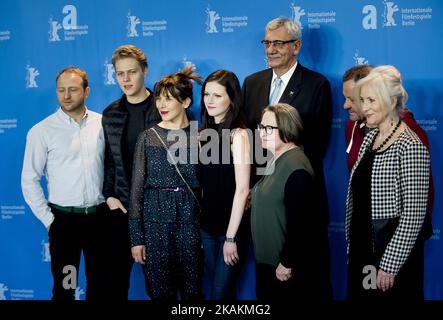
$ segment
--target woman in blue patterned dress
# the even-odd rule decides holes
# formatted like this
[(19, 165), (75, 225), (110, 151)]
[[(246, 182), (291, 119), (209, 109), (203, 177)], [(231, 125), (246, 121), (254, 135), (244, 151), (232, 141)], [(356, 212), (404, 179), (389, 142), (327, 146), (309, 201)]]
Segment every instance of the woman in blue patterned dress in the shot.
[[(200, 77), (189, 67), (181, 71), (163, 78), (157, 84), (154, 90), (156, 104), (162, 119), (160, 123), (140, 134), (137, 143), (134, 158), (133, 176), (130, 200), (129, 221), (133, 258), (143, 266), (148, 294), (152, 300), (169, 301), (177, 300), (177, 293), (184, 300), (195, 300), (200, 298), (201, 286), (201, 248), (199, 230), (199, 205), (194, 191), (200, 187), (197, 178), (198, 161), (191, 161), (198, 150), (190, 141), (191, 135), (190, 122), (185, 111), (192, 105), (193, 89), (192, 80), (200, 81)], [(197, 132), (195, 127), (195, 142)]]

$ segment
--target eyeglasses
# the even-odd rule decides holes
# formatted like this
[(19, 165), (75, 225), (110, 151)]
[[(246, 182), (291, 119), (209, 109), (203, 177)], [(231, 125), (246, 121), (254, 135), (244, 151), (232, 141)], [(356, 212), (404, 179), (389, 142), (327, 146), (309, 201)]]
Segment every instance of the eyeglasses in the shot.
[(272, 45), (274, 45), (275, 48), (279, 49), (283, 48), (283, 47), (285, 44), (298, 41), (298, 39), (294, 39), (285, 41), (281, 40), (276, 40), (272, 41), (266, 40), (262, 40), (261, 43), (265, 45), (266, 48), (268, 48)]
[(274, 129), (278, 130), (278, 127), (267, 125), (269, 126), (265, 126), (261, 124), (257, 124), (259, 125), (257, 126), (258, 130), (264, 130), (266, 134), (266, 135), (270, 135), (272, 134)]

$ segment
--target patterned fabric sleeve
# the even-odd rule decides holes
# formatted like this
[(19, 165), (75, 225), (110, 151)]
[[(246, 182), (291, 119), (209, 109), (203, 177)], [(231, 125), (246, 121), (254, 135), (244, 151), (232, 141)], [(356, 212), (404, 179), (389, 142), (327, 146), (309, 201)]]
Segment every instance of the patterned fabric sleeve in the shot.
[(348, 245), (347, 247), (349, 250), (349, 231), (353, 210), (353, 196), (351, 186), (351, 179), (350, 177), (348, 184), (347, 198), (346, 202), (345, 215), (345, 238)]
[(426, 212), (427, 200), (429, 181), (430, 163), (429, 154), (423, 144), (416, 142), (411, 144), (406, 145), (400, 156), (400, 191), (402, 195), (402, 213), (400, 217), (399, 224), (381, 259), (380, 268), (393, 275), (397, 274), (407, 259), (416, 241), (424, 220)]
[(145, 243), (144, 235), (143, 222), (144, 198), (144, 186), (146, 179), (146, 159), (145, 146), (147, 142), (146, 135), (146, 131), (138, 136), (134, 156), (131, 191), (130, 194), (129, 219), (129, 225), (131, 244), (133, 246), (141, 245)]

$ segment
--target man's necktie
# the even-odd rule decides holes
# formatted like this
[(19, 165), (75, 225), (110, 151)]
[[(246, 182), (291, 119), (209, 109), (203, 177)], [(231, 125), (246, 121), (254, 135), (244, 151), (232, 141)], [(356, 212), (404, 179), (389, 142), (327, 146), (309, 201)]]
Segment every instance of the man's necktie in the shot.
[(269, 99), (269, 104), (272, 105), (278, 103), (278, 98), (280, 91), (282, 83), (282, 81), (280, 77), (277, 77), (274, 82), (274, 88)]

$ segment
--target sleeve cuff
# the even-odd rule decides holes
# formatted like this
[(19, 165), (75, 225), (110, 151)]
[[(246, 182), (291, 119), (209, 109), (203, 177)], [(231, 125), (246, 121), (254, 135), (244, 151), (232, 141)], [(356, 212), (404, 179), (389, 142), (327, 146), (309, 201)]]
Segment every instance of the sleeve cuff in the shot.
[(145, 241), (143, 232), (142, 227), (142, 219), (138, 218), (140, 219), (129, 219), (129, 228), (130, 232), (131, 246), (134, 247), (132, 246), (144, 245)]
[(45, 228), (48, 228), (52, 223), (54, 219), (54, 216), (51, 211), (49, 207), (48, 207), (44, 215), (40, 219), (43, 224), (44, 224)]

